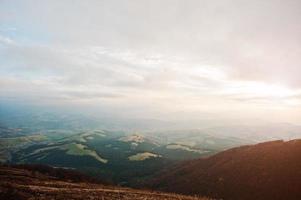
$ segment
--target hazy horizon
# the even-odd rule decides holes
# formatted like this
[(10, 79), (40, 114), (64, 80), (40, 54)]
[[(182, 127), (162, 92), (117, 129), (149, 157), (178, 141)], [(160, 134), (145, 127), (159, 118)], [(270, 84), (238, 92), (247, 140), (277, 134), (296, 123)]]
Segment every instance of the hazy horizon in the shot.
[(0, 105), (27, 105), (53, 109), (71, 110), (81, 113), (90, 113), (134, 119), (187, 120), (187, 126), (190, 120), (215, 119), (220, 120), (263, 121), (269, 123), (283, 122), (301, 125), (301, 19), (300, 10), (301, 2), (296, 0), (288, 1), (241, 1), (235, 0), (211, 1), (207, 0), (193, 1), (147, 1), (143, 0), (135, 1), (67, 1), (26, 1), (2, 0), (0, 6)]

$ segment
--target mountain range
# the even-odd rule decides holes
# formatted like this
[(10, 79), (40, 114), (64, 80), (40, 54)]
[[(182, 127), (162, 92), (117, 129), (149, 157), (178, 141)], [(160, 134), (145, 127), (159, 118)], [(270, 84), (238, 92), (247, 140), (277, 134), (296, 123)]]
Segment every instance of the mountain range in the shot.
[[(180, 129), (135, 129), (131, 126), (124, 129), (119, 129), (120, 125), (116, 126), (110, 120), (103, 122), (79, 116), (58, 115), (45, 112), (32, 114), (24, 112), (0, 113), (0, 163), (8, 165), (41, 164), (50, 166), (56, 169), (75, 170), (103, 183), (118, 186), (137, 188), (146, 188), (168, 192), (205, 196), (218, 199), (247, 199), (286, 199), (293, 200), (301, 199), (300, 194), (301, 189), (300, 139), (300, 126), (289, 124), (278, 124), (252, 125), (247, 124), (221, 125), (208, 124), (202, 128)], [(33, 173), (40, 172), (39, 168), (30, 169)], [(41, 186), (45, 188), (45, 184), (36, 179)], [(15, 174), (10, 176), (12, 181), (16, 178)], [(76, 185), (84, 190), (86, 186)], [(65, 170), (63, 174), (70, 174)], [(66, 187), (72, 187), (67, 183)]]
[(189, 142), (185, 143), (182, 139), (174, 139), (167, 141), (159, 137), (151, 136), (147, 134), (133, 133), (127, 133), (118, 131), (94, 130), (88, 130), (77, 133), (69, 134), (62, 134), (62, 132), (40, 133), (28, 133), (24, 134), (21, 129), (9, 128), (2, 126), (2, 132), (4, 133), (0, 139), (0, 158), (2, 163), (19, 164), (45, 164), (57, 167), (61, 167), (80, 170), (85, 173), (116, 184), (131, 186), (139, 185), (141, 181), (149, 178), (162, 169), (170, 167), (179, 162), (212, 155), (230, 147), (242, 145), (245, 141), (237, 139), (231, 138), (224, 139), (207, 135), (191, 135), (191, 138), (195, 140), (193, 144)]

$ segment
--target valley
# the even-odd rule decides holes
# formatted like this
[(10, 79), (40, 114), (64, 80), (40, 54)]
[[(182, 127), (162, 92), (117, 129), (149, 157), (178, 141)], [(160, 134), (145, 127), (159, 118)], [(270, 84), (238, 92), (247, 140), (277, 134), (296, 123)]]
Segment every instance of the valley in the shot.
[[(274, 129), (261, 127), (232, 126), (226, 127), (217, 126), (201, 129), (155, 130), (141, 130), (103, 129), (101, 122), (99, 125), (84, 118), (76, 118), (58, 115), (56, 120), (49, 114), (35, 117), (29, 115), (26, 119), (27, 125), (21, 119), (4, 123), (3, 119), (0, 128), (0, 162), (8, 167), (4, 171), (11, 167), (17, 169), (12, 169), (13, 173), (2, 180), (12, 180), (14, 184), (8, 184), (2, 185), (3, 191), (14, 191), (27, 199), (40, 193), (40, 199), (48, 199), (56, 196), (60, 199), (82, 199), (83, 195), (93, 199), (192, 199), (194, 198), (177, 194), (207, 196), (213, 199), (237, 200), (270, 199), (282, 199), (289, 196), (291, 200), (299, 199), (300, 173), (301, 166), (298, 159), (301, 155), (300, 148), (300, 140), (275, 141), (279, 135), (277, 131), (269, 136), (272, 142), (262, 142), (268, 138), (262, 138), (260, 132)], [(40, 169), (45, 167), (27, 168), (17, 167), (27, 165), (44, 165), (53, 167), (58, 170), (68, 170), (59, 173), (60, 177), (64, 173), (62, 180), (41, 181), (42, 176), (34, 174), (45, 172)], [(283, 125), (275, 125), (275, 127), (281, 127), (284, 134), (280, 139), (299, 138), (299, 126)], [(92, 178), (88, 183), (80, 183), (65, 174), (72, 174), (74, 170)], [(21, 183), (15, 173), (29, 174), (21, 170), (30, 170), (29, 186)], [(82, 176), (77, 173), (73, 175), (83, 181)], [(239, 137), (236, 133), (238, 130), (242, 133)], [(278, 188), (272, 193), (267, 191), (274, 191), (270, 188)], [(166, 194), (161, 192), (170, 192), (176, 194)], [(47, 172), (46, 176), (54, 176)], [(149, 191), (137, 189), (148, 189)]]
[[(12, 137), (0, 137), (0, 143), (2, 143), (1, 158), (3, 163), (22, 164), (30, 163), (43, 164), (47, 164), (53, 166), (70, 168), (79, 170), (93, 176), (118, 184), (130, 186), (134, 186), (151, 177), (162, 169), (173, 165), (178, 162), (212, 155), (220, 151), (221, 145), (217, 148), (213, 148), (198, 143), (194, 145), (184, 144), (175, 140), (170, 143), (166, 143), (158, 137), (151, 137), (147, 134), (119, 132), (100, 130), (89, 130), (78, 133), (69, 134), (64, 137), (58, 137), (62, 131), (61, 129), (58, 133), (52, 132), (48, 134), (27, 134), (22, 136)], [(207, 139), (203, 139), (203, 144), (209, 145), (219, 139), (211, 138), (209, 143)], [(240, 145), (238, 141), (236, 145)]]

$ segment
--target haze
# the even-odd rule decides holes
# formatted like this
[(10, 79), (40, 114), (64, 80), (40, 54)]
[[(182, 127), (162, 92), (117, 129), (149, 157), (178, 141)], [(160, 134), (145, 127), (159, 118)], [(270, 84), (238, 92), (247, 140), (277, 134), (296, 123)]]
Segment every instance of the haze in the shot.
[(132, 1), (74, 1), (61, 0), (57, 1), (29, 1), (0, 0), (0, 97), (2, 102), (61, 107), (68, 107), (80, 110), (111, 113), (117, 116), (136, 118), (175, 119), (195, 119), (218, 118), (235, 120), (240, 119), (254, 119), (272, 122), (285, 122), (301, 124), (301, 28), (300, 1), (296, 0), (285, 1), (281, 0), (251, 1), (226, 0), (216, 1), (209, 0), (183, 1), (146, 1), (142, 0)]

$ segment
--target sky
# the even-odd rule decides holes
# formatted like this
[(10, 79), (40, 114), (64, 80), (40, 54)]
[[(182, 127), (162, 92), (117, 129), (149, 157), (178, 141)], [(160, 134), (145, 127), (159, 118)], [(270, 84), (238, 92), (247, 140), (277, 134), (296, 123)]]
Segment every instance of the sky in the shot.
[(34, 1), (0, 0), (0, 100), (13, 103), (18, 102), (76, 108), (111, 113), (125, 117), (168, 119), (192, 119), (216, 117), (227, 119), (254, 119), (301, 124), (301, 0), (255, 0), (251, 1), (237, 0), (221, 0), (217, 1), (207, 0), (147, 0), (115, 1), (89, 0), (85, 1), (73, 0), (54, 0)]

